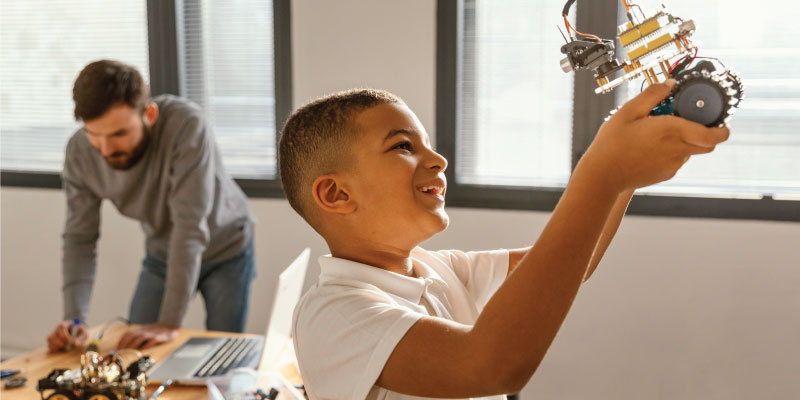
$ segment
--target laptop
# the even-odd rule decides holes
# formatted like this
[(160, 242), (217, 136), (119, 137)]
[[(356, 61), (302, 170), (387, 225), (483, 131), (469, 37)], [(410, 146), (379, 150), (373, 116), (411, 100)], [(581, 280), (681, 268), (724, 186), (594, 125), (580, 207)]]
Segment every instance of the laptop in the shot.
[(149, 377), (151, 383), (158, 383), (170, 380), (177, 384), (190, 385), (205, 385), (206, 380), (225, 376), (230, 371), (237, 368), (254, 368), (263, 367), (270, 368), (288, 341), (291, 333), (291, 329), (293, 310), (300, 298), (309, 261), (310, 249), (306, 248), (300, 254), (279, 276), (278, 284), (275, 291), (272, 309), (265, 336), (235, 337), (191, 337), (171, 354), (155, 366)]

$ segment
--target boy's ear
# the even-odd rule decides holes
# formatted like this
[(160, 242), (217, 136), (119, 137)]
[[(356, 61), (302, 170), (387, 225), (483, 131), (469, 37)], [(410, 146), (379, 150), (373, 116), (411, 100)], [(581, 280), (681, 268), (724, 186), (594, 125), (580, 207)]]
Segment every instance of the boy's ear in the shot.
[(317, 205), (325, 212), (339, 214), (348, 214), (356, 210), (357, 206), (350, 194), (348, 189), (343, 185), (340, 178), (334, 174), (328, 174), (317, 177), (313, 183), (312, 190), (312, 195)]

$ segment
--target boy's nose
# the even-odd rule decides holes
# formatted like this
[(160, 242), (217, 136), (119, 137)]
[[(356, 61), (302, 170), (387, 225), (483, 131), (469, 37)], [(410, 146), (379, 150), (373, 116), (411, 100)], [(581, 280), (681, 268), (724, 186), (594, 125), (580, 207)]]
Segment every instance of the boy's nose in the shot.
[(446, 170), (448, 163), (444, 157), (438, 153), (434, 151), (430, 151), (430, 155), (426, 161), (426, 168), (436, 169), (442, 171)]

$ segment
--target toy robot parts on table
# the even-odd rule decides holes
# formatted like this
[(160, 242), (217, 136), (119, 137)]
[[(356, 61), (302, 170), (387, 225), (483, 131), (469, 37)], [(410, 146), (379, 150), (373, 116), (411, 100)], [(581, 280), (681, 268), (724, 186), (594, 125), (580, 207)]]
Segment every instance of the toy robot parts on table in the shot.
[[(739, 106), (744, 96), (744, 89), (740, 77), (726, 67), (719, 59), (708, 57), (698, 57), (698, 48), (690, 39), (696, 28), (693, 20), (684, 20), (671, 14), (662, 3), (653, 13), (645, 14), (639, 6), (622, 0), (628, 18), (627, 22), (619, 26), (617, 38), (624, 48), (627, 58), (620, 61), (615, 57), (614, 41), (576, 31), (567, 18), (568, 10), (576, 0), (568, 0), (562, 12), (569, 40), (561, 48), (561, 52), (567, 56), (561, 61), (561, 68), (566, 72), (585, 69), (593, 71), (597, 86), (595, 93), (608, 93), (626, 81), (643, 77), (649, 85), (659, 83), (659, 74), (664, 80), (675, 78), (677, 83), (668, 97), (651, 111), (651, 115), (675, 115), (710, 127), (724, 125)], [(623, 73), (615, 78), (618, 72)]]
[(147, 398), (145, 391), (147, 384), (147, 372), (153, 365), (152, 360), (147, 356), (142, 357), (140, 353), (137, 360), (124, 369), (119, 352), (112, 353), (104, 358), (94, 351), (89, 351), (81, 356), (81, 367), (73, 370), (61, 369), (54, 370), (46, 377), (39, 380), (37, 388), (41, 395), (42, 399), (55, 400), (143, 400)]

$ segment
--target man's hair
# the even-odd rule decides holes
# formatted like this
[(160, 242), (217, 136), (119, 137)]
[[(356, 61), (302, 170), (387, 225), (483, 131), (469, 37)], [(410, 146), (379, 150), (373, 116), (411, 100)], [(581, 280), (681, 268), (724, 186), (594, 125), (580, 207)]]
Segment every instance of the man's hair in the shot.
[(73, 89), (73, 98), (75, 105), (74, 114), (76, 119), (86, 121), (100, 117), (113, 106), (119, 103), (125, 104), (135, 109), (143, 111), (149, 102), (149, 89), (141, 75), (134, 67), (114, 60), (99, 60), (89, 64), (81, 71), (76, 80)]
[(289, 118), (282, 131), (279, 146), (279, 171), (284, 192), (292, 208), (319, 232), (319, 228), (311, 211), (311, 186), (318, 176), (338, 171), (344, 166), (350, 154), (349, 147), (358, 136), (359, 128), (353, 123), (358, 113), (376, 105), (385, 104), (404, 103), (399, 97), (385, 91), (372, 89), (354, 89), (340, 92), (320, 98), (297, 109)]

